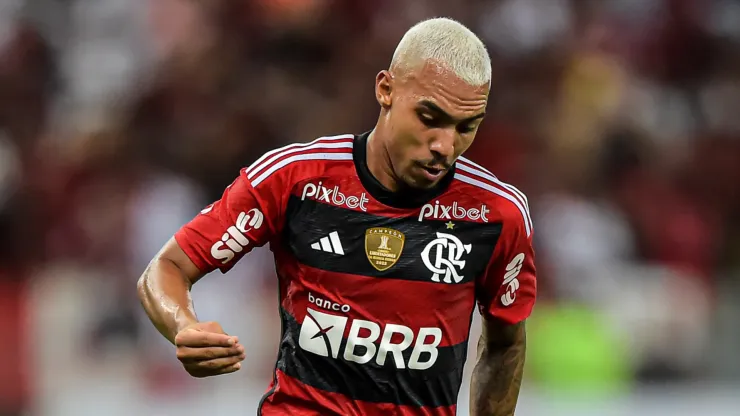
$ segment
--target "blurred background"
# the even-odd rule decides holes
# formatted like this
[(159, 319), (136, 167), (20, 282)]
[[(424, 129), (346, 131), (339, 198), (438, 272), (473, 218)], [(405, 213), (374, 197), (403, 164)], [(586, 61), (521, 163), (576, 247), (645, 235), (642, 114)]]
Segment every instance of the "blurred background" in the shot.
[[(495, 75), (487, 117), (469, 156), (528, 194), (535, 221), (540, 297), (530, 322), (526, 380), (517, 415), (740, 415), (740, 114), (740, 1), (734, 0), (51, 0), (1, 0), (0, 5), (0, 361), (0, 416), (252, 414), (271, 377), (279, 334), (275, 277), (269, 249), (255, 250), (227, 275), (213, 273), (193, 288), (200, 319), (217, 320), (248, 347), (247, 365), (233, 375), (205, 380), (190, 379), (177, 363), (173, 350), (144, 317), (135, 294), (135, 282), (156, 250), (185, 222), (218, 196), (239, 170), (272, 148), (325, 135), (363, 132), (373, 127), (379, 111), (373, 95), (373, 79), (388, 63), (404, 31), (421, 19), (449, 15), (479, 33), (491, 51)], [(461, 392), (460, 415), (467, 415), (467, 380)]]

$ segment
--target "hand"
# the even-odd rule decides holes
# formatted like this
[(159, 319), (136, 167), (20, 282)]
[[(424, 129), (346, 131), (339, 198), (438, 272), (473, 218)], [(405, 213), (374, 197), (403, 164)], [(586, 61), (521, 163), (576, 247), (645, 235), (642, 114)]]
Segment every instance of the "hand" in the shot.
[(199, 378), (231, 373), (239, 370), (245, 357), (243, 346), (239, 344), (237, 337), (227, 335), (217, 322), (204, 322), (190, 325), (179, 331), (174, 339), (178, 358), (182, 363), (185, 369), (191, 376)]

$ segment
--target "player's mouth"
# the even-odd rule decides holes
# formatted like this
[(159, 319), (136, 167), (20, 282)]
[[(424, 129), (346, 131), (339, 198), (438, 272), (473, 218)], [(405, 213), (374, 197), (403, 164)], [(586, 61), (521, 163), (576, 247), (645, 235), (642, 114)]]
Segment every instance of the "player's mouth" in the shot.
[(428, 181), (432, 182), (437, 180), (445, 173), (447, 169), (443, 167), (432, 167), (420, 164), (418, 166), (425, 177)]

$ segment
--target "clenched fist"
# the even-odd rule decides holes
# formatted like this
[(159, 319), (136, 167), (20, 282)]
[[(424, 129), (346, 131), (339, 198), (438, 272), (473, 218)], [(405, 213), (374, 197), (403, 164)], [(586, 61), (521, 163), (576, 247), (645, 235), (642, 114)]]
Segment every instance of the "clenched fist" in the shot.
[(240, 369), (241, 363), (245, 358), (244, 347), (239, 344), (237, 337), (227, 335), (217, 322), (204, 322), (191, 325), (178, 332), (175, 338), (175, 344), (177, 352), (177, 357), (182, 363), (186, 371), (193, 377), (206, 377), (234, 372)]

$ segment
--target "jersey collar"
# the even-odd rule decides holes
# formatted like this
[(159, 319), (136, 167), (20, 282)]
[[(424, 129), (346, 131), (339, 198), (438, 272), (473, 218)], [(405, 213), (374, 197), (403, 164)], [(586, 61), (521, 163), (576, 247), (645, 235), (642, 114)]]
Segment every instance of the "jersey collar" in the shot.
[(447, 189), (454, 178), (455, 165), (454, 164), (436, 186), (427, 190), (407, 189), (396, 192), (391, 191), (386, 188), (373, 176), (368, 167), (367, 162), (367, 143), (371, 130), (355, 137), (353, 148), (353, 158), (357, 173), (365, 189), (376, 199), (380, 202), (391, 207), (405, 209), (414, 208), (418, 208), (443, 194)]

